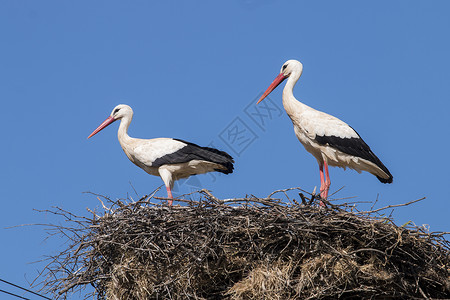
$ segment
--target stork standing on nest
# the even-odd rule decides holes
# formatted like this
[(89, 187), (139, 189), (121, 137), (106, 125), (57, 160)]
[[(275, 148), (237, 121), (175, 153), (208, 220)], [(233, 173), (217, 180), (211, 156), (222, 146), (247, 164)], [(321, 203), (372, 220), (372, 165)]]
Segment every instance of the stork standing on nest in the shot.
[(331, 183), (327, 165), (353, 169), (359, 172), (366, 171), (374, 175), (383, 183), (392, 183), (393, 177), (389, 171), (355, 130), (347, 124), (335, 117), (320, 111), (318, 111), (296, 100), (293, 94), (293, 89), (296, 83), (299, 79), (303, 70), (303, 66), (298, 60), (288, 60), (283, 65), (279, 74), (257, 102), (261, 102), (268, 95), (282, 82), (286, 79), (288, 79), (282, 93), (283, 105), (288, 115), (293, 122), (295, 134), (306, 150), (312, 154), (318, 162), (319, 166), (321, 183), (320, 194), (321, 198), (326, 199)]
[[(96, 129), (88, 136), (88, 139), (112, 123), (117, 120), (121, 120), (118, 132), (118, 140), (123, 150), (132, 163), (138, 166), (149, 174), (161, 177), (167, 189), (168, 198), (173, 199), (171, 191), (173, 187), (174, 181), (193, 175), (216, 171), (226, 174), (232, 173), (234, 160), (230, 155), (225, 152), (212, 148), (199, 146), (195, 144), (178, 139), (166, 138), (144, 139), (133, 138), (128, 135), (127, 131), (133, 116), (133, 111), (130, 106), (121, 104), (115, 107), (109, 117)], [(169, 205), (172, 206), (172, 200), (169, 200)]]

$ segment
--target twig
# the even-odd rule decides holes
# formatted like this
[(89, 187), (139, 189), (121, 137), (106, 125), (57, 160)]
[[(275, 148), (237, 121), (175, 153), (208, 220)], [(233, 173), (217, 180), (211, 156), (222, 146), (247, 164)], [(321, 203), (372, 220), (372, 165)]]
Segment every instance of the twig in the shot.
[(368, 214), (372, 214), (379, 211), (385, 210), (391, 208), (406, 206), (410, 205), (412, 204), (423, 200), (427, 198), (426, 197), (422, 197), (422, 198), (415, 200), (407, 202), (408, 203), (394, 205), (390, 205), (377, 209), (368, 211), (360, 212), (363, 213)]

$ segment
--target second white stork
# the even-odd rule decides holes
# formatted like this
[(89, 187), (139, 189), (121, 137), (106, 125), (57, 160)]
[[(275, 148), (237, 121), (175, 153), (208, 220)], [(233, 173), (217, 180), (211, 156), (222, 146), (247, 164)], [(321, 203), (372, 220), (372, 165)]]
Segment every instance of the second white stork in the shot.
[(319, 165), (321, 183), (320, 194), (321, 198), (326, 199), (331, 183), (327, 165), (353, 169), (359, 172), (366, 171), (374, 175), (383, 183), (392, 183), (393, 177), (389, 171), (355, 130), (346, 123), (335, 117), (307, 106), (296, 99), (293, 94), (293, 89), (302, 74), (303, 66), (298, 60), (288, 60), (283, 65), (279, 74), (260, 98), (257, 103), (261, 102), (268, 95), (282, 82), (286, 79), (288, 79), (282, 94), (283, 105), (293, 124), (296, 136), (303, 145), (307, 151), (311, 153), (316, 159)]
[[(175, 181), (179, 179), (186, 178), (193, 175), (216, 171), (226, 174), (232, 173), (234, 160), (230, 155), (223, 151), (208, 147), (202, 147), (195, 144), (178, 139), (166, 138), (144, 139), (132, 138), (127, 133), (128, 128), (132, 120), (133, 115), (133, 111), (130, 106), (122, 104), (115, 107), (109, 117), (96, 129), (88, 136), (88, 139), (112, 123), (117, 120), (121, 120), (118, 132), (118, 140), (123, 150), (132, 163), (138, 166), (149, 174), (161, 177), (166, 187), (169, 199), (173, 199), (171, 190)], [(169, 205), (172, 205), (172, 200), (169, 200)]]

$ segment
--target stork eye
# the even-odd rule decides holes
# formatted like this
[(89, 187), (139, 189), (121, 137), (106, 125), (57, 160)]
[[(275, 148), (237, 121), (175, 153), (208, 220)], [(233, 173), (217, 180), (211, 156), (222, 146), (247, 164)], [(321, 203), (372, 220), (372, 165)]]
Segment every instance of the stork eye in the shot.
[(113, 113), (115, 115), (120, 109), (121, 108), (116, 108)]
[(282, 70), (283, 71), (286, 69), (287, 65), (283, 65)]

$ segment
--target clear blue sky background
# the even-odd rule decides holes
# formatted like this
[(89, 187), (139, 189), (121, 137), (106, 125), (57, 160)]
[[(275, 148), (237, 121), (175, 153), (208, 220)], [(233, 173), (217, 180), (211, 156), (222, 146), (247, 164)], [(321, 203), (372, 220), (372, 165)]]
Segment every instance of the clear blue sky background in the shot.
[[(23, 1), (6, 0), (0, 2), (0, 56), (1, 146), (0, 277), (26, 286), (44, 264), (29, 264), (62, 249), (62, 240), (47, 239), (42, 227), (3, 228), (26, 223), (58, 223), (60, 219), (33, 210), (58, 206), (79, 214), (87, 214), (86, 208), (97, 208), (99, 204), (95, 197), (82, 192), (89, 191), (117, 198), (135, 196), (131, 183), (139, 195), (147, 194), (162, 184), (161, 178), (148, 175), (128, 161), (116, 138), (118, 124), (114, 124), (90, 140), (85, 139), (110, 113), (114, 106), (121, 103), (130, 104), (135, 113), (129, 132), (131, 136), (144, 138), (177, 137), (203, 145), (211, 144), (235, 156), (235, 173), (229, 176), (203, 175), (177, 186), (178, 192), (188, 192), (195, 186), (209, 188), (220, 198), (239, 197), (249, 194), (264, 196), (277, 189), (299, 186), (308, 191), (321, 184), (316, 160), (296, 140), (291, 123), (281, 106), (281, 85), (265, 103), (272, 109), (262, 121), (254, 115), (256, 98), (274, 79), (284, 61), (297, 58), (304, 64), (304, 72), (294, 92), (298, 99), (315, 108), (335, 115), (355, 128), (394, 175), (394, 184), (384, 186), (371, 174), (331, 168), (332, 192), (345, 186), (335, 197), (355, 197), (360, 201), (372, 201), (379, 197), (378, 207), (405, 202), (427, 196), (426, 201), (396, 210), (393, 215), (399, 225), (412, 220), (418, 225), (429, 224), (432, 231), (449, 231), (450, 202), (447, 189), (449, 184), (450, 74), (450, 1), (281, 1), (259, 0), (205, 1)], [(233, 131), (244, 132), (232, 137)]]

